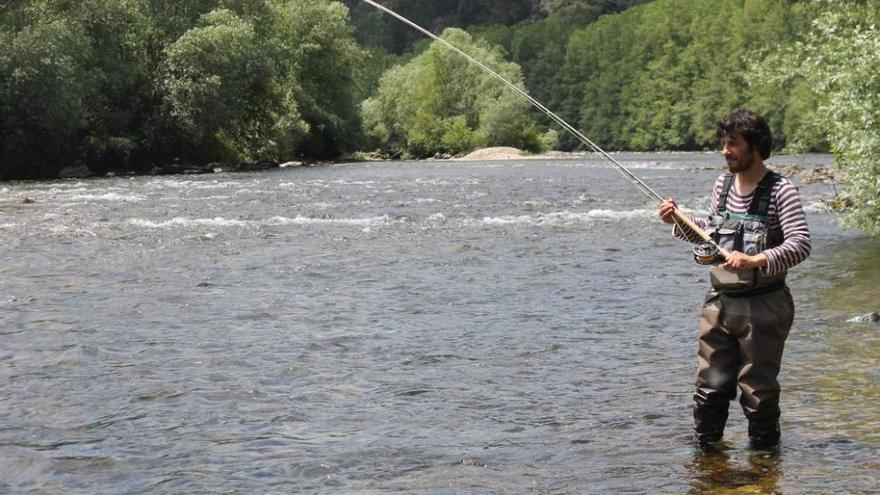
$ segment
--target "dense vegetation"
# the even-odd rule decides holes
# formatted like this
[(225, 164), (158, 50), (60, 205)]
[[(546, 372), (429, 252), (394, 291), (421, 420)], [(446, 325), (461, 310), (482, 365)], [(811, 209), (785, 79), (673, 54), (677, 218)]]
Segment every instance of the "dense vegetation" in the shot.
[[(467, 28), (482, 25), (513, 25), (523, 21), (549, 18), (576, 25), (586, 25), (601, 15), (620, 11), (648, 0), (381, 0), (380, 3), (438, 34), (447, 27)], [(352, 22), (356, 27), (358, 41), (367, 46), (377, 47), (399, 54), (412, 49), (415, 44), (422, 40), (422, 36), (404, 25), (388, 17), (360, 0), (342, 0), (352, 11)]]
[(208, 0), (169, 2), (162, 0), (35, 0), (5, 2), (0, 23), (0, 164), (2, 178), (54, 176), (62, 167), (79, 161), (98, 174), (113, 170), (146, 170), (165, 163), (284, 159), (300, 156), (333, 157), (354, 148), (359, 139), (358, 110), (358, 62), (365, 53), (354, 40), (345, 6), (323, 0)]
[[(0, 0), (0, 178), (50, 177), (69, 164), (83, 164), (94, 172), (144, 171), (174, 163), (337, 158), (358, 150), (380, 150), (390, 156), (425, 156), (466, 151), (476, 146), (510, 144), (539, 151), (549, 143), (568, 150), (578, 145), (564, 133), (556, 143), (550, 122), (490, 79), (414, 31), (358, 0), (80, 0)], [(384, 0), (385, 4), (438, 33), (451, 26), (445, 35), (514, 81), (607, 149), (656, 150), (702, 150), (716, 147), (712, 123), (737, 105), (751, 107), (769, 118), (780, 147), (795, 151), (834, 151), (843, 190), (839, 204), (848, 208), (850, 221), (867, 231), (879, 234), (880, 78), (878, 74), (877, 0)]]
[[(376, 144), (392, 154), (417, 157), (424, 157), (437, 152), (451, 154), (460, 153), (489, 144), (513, 146), (537, 152), (545, 149), (535, 123), (529, 115), (529, 102), (462, 57), (436, 42), (426, 51), (405, 65), (392, 68), (383, 76), (376, 95), (365, 102), (363, 113), (366, 133)], [(484, 43), (477, 43), (464, 31), (450, 28), (443, 32), (443, 38), (518, 86), (522, 87), (520, 69), (516, 64), (504, 62), (499, 51)]]
[(838, 202), (848, 222), (875, 236), (880, 236), (880, 28), (880, 3), (875, 1), (861, 2), (848, 2), (841, 0), (826, 0), (813, 5), (813, 21), (800, 42), (770, 56), (765, 65), (756, 69), (756, 74), (786, 85), (811, 88), (819, 103), (801, 127), (803, 131), (795, 137), (808, 143), (826, 139), (835, 155), (837, 169), (843, 192)]

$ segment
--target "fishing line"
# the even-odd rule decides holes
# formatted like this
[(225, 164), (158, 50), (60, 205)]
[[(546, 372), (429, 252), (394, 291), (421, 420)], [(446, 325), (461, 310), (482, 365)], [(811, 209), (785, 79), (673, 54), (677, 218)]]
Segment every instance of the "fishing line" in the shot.
[[(620, 163), (595, 143), (526, 92), (484, 64), (452, 44), (394, 11), (372, 0), (361, 0), (395, 18), (443, 45), (463, 57), (469, 62), (477, 66), (515, 92), (526, 99), (535, 107), (546, 115), (590, 149), (611, 162), (614, 168), (646, 195), (661, 202), (665, 199), (640, 178)], [(686, 225), (705, 241), (718, 248), (720, 253), (726, 258), (729, 253), (714, 242), (709, 235), (676, 209), (673, 214), (673, 220), (682, 232), (686, 232), (680, 221)]]

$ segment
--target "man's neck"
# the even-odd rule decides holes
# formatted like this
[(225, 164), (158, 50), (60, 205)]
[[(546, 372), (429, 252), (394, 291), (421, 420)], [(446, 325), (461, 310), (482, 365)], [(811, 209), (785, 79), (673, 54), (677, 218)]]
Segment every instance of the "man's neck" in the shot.
[(758, 159), (746, 170), (736, 174), (736, 185), (737, 191), (741, 196), (746, 196), (752, 192), (757, 186), (768, 170), (762, 160)]

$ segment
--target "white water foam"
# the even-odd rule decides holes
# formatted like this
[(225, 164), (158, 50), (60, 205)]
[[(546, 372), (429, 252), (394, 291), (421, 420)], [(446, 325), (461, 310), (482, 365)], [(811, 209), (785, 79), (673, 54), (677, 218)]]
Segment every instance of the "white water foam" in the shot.
[(180, 217), (176, 217), (170, 220), (157, 222), (143, 219), (130, 219), (126, 222), (130, 225), (151, 229), (164, 229), (172, 227), (206, 226), (217, 227), (225, 227), (246, 226), (249, 222), (238, 220), (231, 220), (220, 217), (216, 217), (212, 219), (204, 218), (192, 219)]
[(98, 195), (92, 194), (80, 194), (71, 196), (66, 198), (75, 201), (100, 201), (123, 202), (140, 202), (145, 200), (146, 198), (142, 196), (134, 194), (127, 195), (125, 194), (112, 193), (107, 193)]
[(639, 220), (653, 218), (656, 214), (656, 210), (650, 209), (620, 210), (596, 209), (585, 212), (574, 212), (568, 211), (541, 213), (529, 215), (490, 217), (484, 217), (478, 222), (484, 225), (526, 225), (551, 226), (586, 224), (597, 221)]
[(149, 184), (156, 189), (173, 189), (202, 190), (225, 189), (232, 187), (240, 187), (242, 184), (228, 181), (219, 181), (215, 180), (211, 181), (179, 180), (171, 180), (164, 179), (160, 180), (154, 180)]
[(155, 221), (144, 219), (128, 219), (127, 224), (148, 229), (166, 229), (176, 227), (218, 227), (222, 228), (235, 227), (247, 227), (297, 225), (341, 225), (365, 227), (384, 225), (396, 222), (386, 215), (377, 217), (359, 218), (319, 218), (298, 216), (294, 218), (276, 216), (266, 220), (259, 220), (251, 221), (228, 219), (222, 217), (208, 218), (192, 218), (176, 217), (166, 221)]
[(387, 215), (377, 217), (357, 218), (319, 218), (298, 216), (294, 218), (283, 217), (279, 216), (273, 217), (265, 224), (272, 225), (320, 225), (324, 224), (329, 225), (373, 226), (393, 223), (393, 220)]

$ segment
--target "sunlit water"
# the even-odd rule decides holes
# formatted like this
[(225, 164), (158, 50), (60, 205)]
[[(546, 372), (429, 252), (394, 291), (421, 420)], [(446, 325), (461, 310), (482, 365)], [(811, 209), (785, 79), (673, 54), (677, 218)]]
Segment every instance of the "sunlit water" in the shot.
[[(846, 319), (880, 309), (880, 244), (840, 227), (820, 204), (832, 186), (799, 184), (814, 236), (814, 255), (789, 278), (798, 308), (783, 367), (783, 447), (778, 457), (748, 451), (744, 418), (734, 402), (724, 453), (700, 456), (691, 444), (691, 384), (695, 367), (697, 314), (706, 285), (703, 271), (655, 215), (656, 205), (603, 162), (587, 159), (550, 161), (379, 163), (278, 170), (253, 174), (119, 178), (0, 184), (0, 339), (0, 493), (416, 493), (420, 494), (569, 493), (876, 493), (880, 468), (880, 323), (846, 323)], [(674, 196), (691, 212), (704, 212), (721, 163), (716, 155), (623, 155), (619, 157), (664, 195)], [(828, 162), (827, 156), (780, 159), (808, 166)]]

